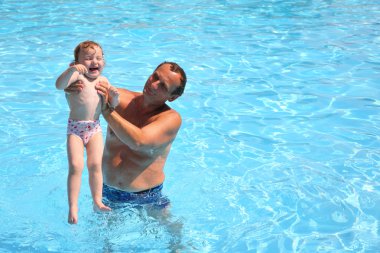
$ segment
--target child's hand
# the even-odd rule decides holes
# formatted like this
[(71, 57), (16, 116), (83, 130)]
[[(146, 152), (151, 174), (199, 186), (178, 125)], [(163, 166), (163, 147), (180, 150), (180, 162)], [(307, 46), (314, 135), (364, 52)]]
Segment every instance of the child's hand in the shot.
[(115, 107), (119, 104), (120, 100), (119, 102), (119, 97), (120, 93), (118, 92), (117, 88), (116, 88), (112, 86), (110, 86), (108, 90), (109, 99), (109, 103), (112, 108), (117, 108)]
[(76, 64), (74, 65), (73, 65), (69, 68), (73, 68), (76, 69), (79, 73), (84, 74), (88, 72), (87, 68), (83, 65), (81, 64)]
[(108, 82), (100, 81), (95, 85), (95, 88), (100, 96), (102, 97), (102, 111), (106, 110), (108, 105), (107, 100), (108, 102), (108, 91), (110, 84)]

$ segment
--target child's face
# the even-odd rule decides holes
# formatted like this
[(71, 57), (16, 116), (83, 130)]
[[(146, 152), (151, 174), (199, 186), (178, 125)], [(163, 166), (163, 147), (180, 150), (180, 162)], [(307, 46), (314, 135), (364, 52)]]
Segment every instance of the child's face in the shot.
[(84, 65), (87, 69), (88, 72), (85, 75), (90, 78), (96, 78), (101, 75), (103, 69), (105, 65), (101, 48), (100, 48), (96, 46), (91, 46), (93, 47), (81, 48), (78, 57), (78, 63)]

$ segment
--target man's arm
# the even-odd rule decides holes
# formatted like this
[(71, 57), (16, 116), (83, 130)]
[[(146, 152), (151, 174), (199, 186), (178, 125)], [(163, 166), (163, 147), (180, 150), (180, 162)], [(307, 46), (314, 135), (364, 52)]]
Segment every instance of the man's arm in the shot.
[(112, 111), (107, 108), (103, 109), (103, 115), (109, 126), (120, 140), (132, 149), (142, 151), (151, 151), (152, 149), (159, 148), (170, 143), (174, 140), (182, 122), (180, 115), (176, 112), (172, 110), (165, 112), (152, 122), (141, 128), (137, 127), (125, 119), (116, 111)]
[[(143, 127), (137, 127), (121, 116), (117, 111), (110, 108), (108, 102), (109, 90), (106, 85), (100, 83), (95, 87), (103, 98), (102, 103), (102, 113), (109, 126), (118, 138), (122, 142), (134, 150), (145, 151), (149, 152), (153, 149), (161, 147), (172, 142), (176, 136), (182, 122), (180, 115), (175, 110), (167, 110), (156, 117), (154, 121)], [(124, 101), (122, 98), (120, 102)]]

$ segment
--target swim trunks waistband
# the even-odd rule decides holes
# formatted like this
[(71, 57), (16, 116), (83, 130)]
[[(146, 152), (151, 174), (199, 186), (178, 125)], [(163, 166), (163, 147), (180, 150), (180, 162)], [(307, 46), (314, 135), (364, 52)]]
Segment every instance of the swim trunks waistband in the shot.
[(109, 189), (109, 190), (116, 191), (120, 193), (123, 193), (133, 195), (141, 195), (149, 193), (154, 193), (159, 191), (162, 190), (163, 186), (163, 183), (159, 185), (152, 188), (151, 188), (144, 190), (136, 192), (130, 192), (121, 190), (105, 184), (103, 184), (103, 187), (105, 187)]
[(106, 204), (112, 208), (111, 206), (115, 207), (112, 203), (125, 203), (142, 205), (145, 204), (152, 204), (157, 207), (161, 208), (167, 206), (170, 202), (168, 198), (162, 194), (163, 183), (157, 186), (149, 189), (137, 192), (129, 192), (120, 190), (107, 185), (103, 183), (103, 199)]
[(157, 186), (149, 189), (136, 192), (130, 192), (133, 194), (143, 194), (151, 192), (156, 192), (162, 190), (163, 186), (163, 184), (161, 184)]
[(129, 201), (138, 198), (160, 194), (163, 187), (163, 183), (155, 187), (145, 190), (137, 192), (129, 192), (117, 189), (113, 187), (103, 184), (103, 195), (109, 199), (113, 200), (114, 201)]

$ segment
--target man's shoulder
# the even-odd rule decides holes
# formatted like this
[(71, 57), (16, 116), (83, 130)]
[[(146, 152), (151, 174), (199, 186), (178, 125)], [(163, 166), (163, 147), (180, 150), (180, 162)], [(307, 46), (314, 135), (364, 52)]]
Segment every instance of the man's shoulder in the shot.
[(174, 109), (168, 106), (167, 107), (167, 108), (161, 112), (158, 116), (160, 118), (164, 118), (165, 120), (169, 120), (174, 123), (175, 122), (176, 122), (180, 125), (181, 125), (182, 119), (180, 114)]
[(180, 117), (180, 114), (174, 109), (168, 106), (167, 108), (168, 108), (167, 112), (174, 116), (179, 117)]
[(120, 94), (124, 95), (125, 96), (129, 96), (134, 97), (140, 94), (139, 92), (135, 92), (124, 88), (117, 88)]
[(134, 92), (124, 88), (117, 88), (117, 89), (119, 93), (119, 108), (123, 108), (125, 109), (131, 102), (135, 97), (139, 95), (139, 93), (138, 92)]

